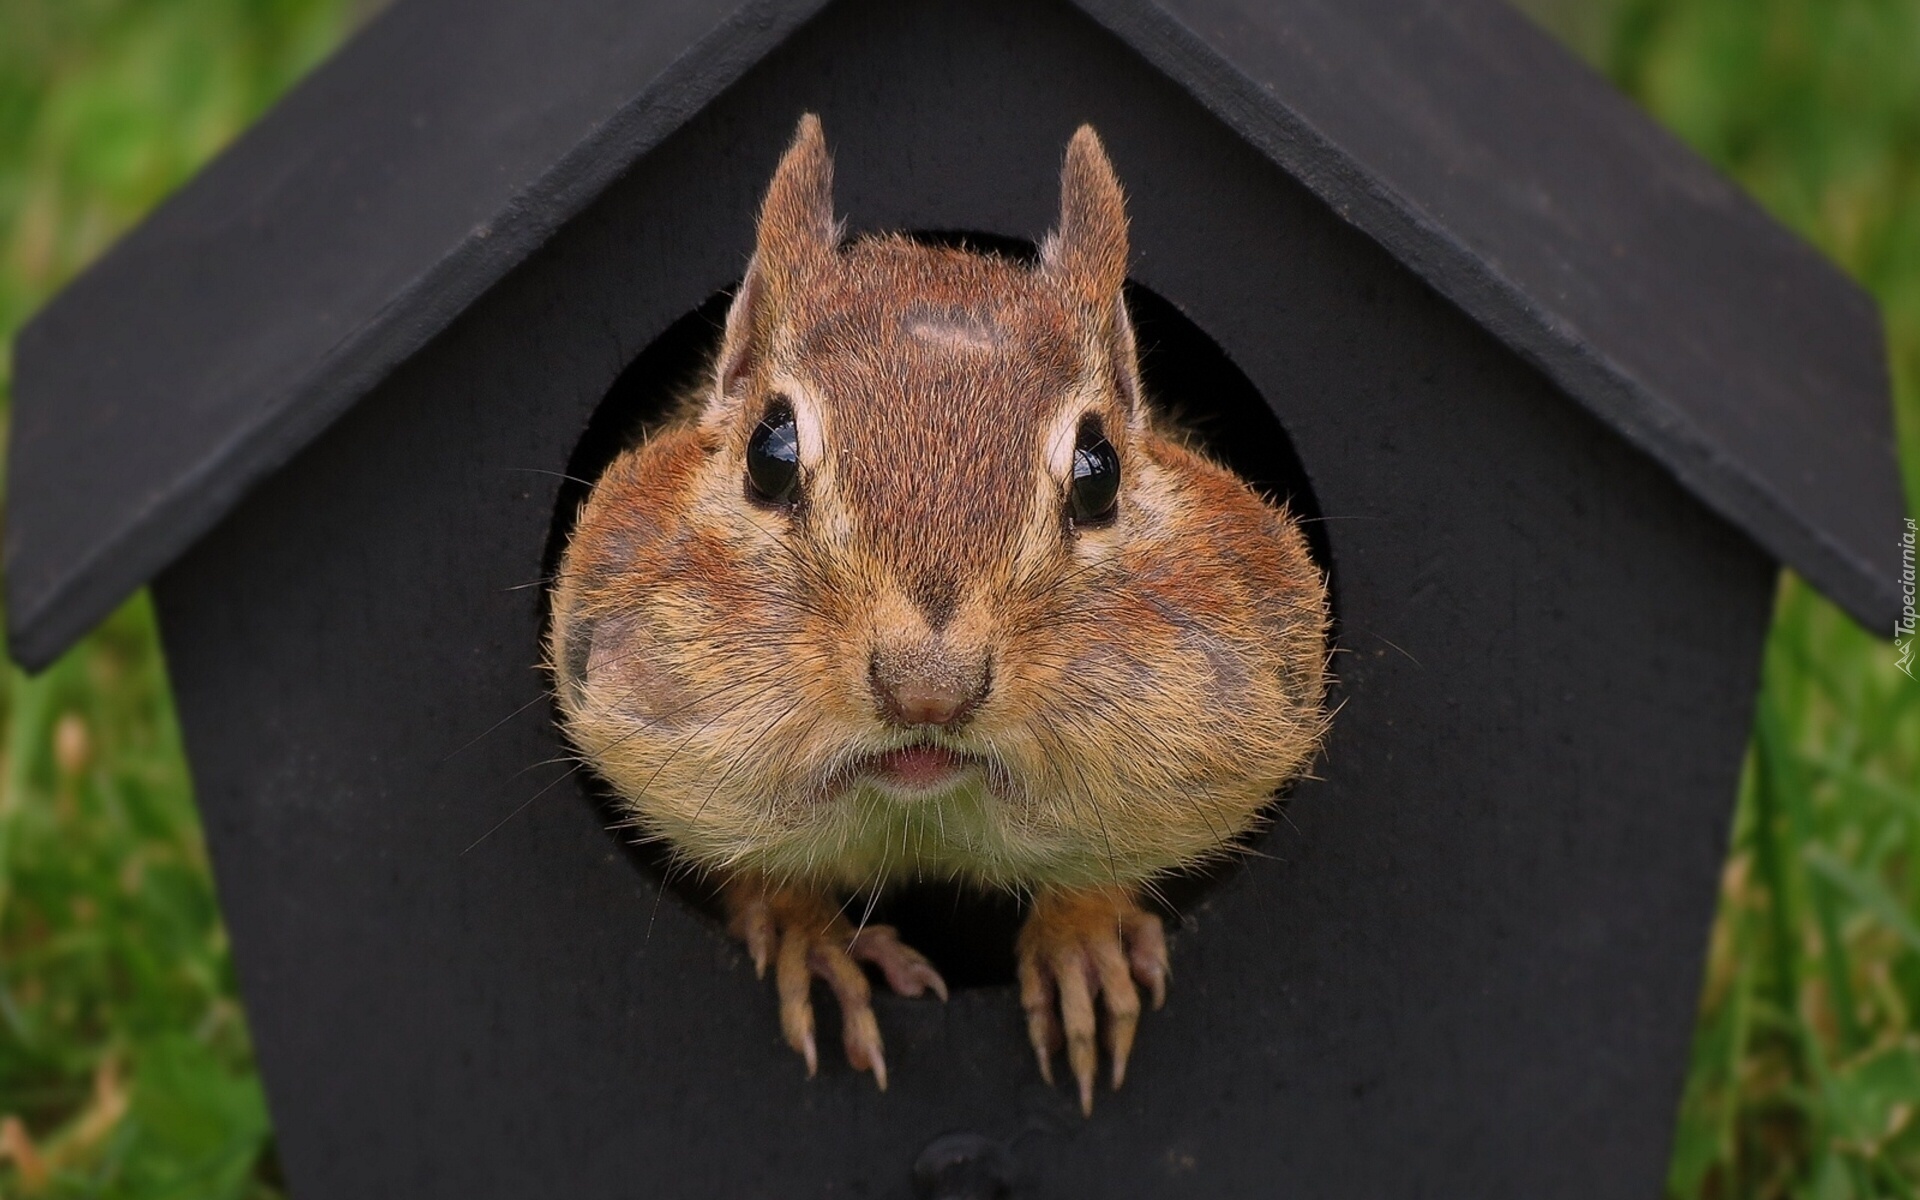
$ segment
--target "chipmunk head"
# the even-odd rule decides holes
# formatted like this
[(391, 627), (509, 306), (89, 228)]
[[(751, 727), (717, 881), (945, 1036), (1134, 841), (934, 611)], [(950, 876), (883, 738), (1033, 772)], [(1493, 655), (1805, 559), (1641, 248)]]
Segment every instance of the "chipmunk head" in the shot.
[(754, 257), (730, 313), (703, 427), (739, 469), (742, 490), (764, 535), (787, 548), (800, 546), (830, 592), (860, 597), (847, 611), (866, 646), (865, 681), (880, 720), (944, 728), (966, 722), (993, 694), (998, 644), (1018, 585), (1095, 550), (1121, 504), (1122, 456), (1140, 413), (1137, 363), (1121, 289), (1128, 252), (1120, 186), (1093, 130), (1083, 127), (1068, 149), (1060, 226), (1045, 244), (1038, 269), (997, 257), (888, 237), (864, 239), (842, 250), (831, 198), (831, 166), (818, 120), (808, 116), (780, 165), (763, 208)]
[(652, 829), (701, 862), (841, 875), (854, 882), (926, 869), (1007, 883), (1140, 875), (1195, 858), (1229, 838), (1310, 752), (1318, 731), (1324, 600), (1297, 528), (1229, 475), (1155, 431), (1145, 406), (1123, 289), (1129, 247), (1122, 192), (1097, 135), (1083, 126), (1067, 148), (1058, 221), (1034, 264), (886, 235), (842, 244), (821, 125), (808, 115), (774, 176), (706, 394), (688, 422), (614, 464), (591, 498), (564, 566), (556, 607), (555, 657), (571, 734)]

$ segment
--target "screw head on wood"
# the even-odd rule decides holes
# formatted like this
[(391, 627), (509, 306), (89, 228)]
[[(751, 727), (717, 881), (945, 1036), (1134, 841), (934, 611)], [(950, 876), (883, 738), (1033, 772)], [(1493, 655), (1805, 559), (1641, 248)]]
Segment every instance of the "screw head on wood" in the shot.
[(1008, 1200), (1012, 1195), (1012, 1164), (1003, 1144), (975, 1132), (959, 1131), (940, 1135), (926, 1145), (915, 1160), (912, 1169), (914, 1193), (918, 1200)]

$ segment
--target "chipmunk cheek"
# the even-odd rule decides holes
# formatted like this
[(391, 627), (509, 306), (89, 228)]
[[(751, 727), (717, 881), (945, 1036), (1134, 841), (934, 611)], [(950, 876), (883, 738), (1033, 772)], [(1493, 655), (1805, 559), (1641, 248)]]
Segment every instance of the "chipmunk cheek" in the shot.
[(574, 617), (566, 622), (564, 630), (557, 635), (553, 644), (554, 662), (558, 669), (561, 702), (569, 709), (577, 709), (586, 703), (586, 687), (595, 624), (590, 618)]
[(640, 721), (655, 728), (674, 729), (691, 713), (689, 682), (675, 670), (663, 646), (647, 635), (637, 617), (606, 617), (571, 627), (565, 651), (575, 704), (611, 717)]

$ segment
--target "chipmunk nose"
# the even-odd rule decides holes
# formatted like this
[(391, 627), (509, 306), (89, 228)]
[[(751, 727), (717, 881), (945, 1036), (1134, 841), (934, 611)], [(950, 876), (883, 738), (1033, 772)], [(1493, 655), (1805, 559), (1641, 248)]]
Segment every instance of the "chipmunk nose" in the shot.
[(882, 717), (892, 724), (910, 726), (934, 726), (951, 730), (965, 723), (985, 699), (991, 687), (991, 661), (984, 658), (976, 665), (960, 664), (941, 656), (924, 652), (892, 653), (876, 650), (870, 662), (869, 682)]

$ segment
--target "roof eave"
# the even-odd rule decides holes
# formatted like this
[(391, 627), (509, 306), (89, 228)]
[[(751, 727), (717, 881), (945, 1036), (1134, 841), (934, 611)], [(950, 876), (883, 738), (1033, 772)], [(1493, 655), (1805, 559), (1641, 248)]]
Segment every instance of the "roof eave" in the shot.
[[(247, 423), (45, 586), (27, 596), (9, 571), (8, 635), (13, 656), (30, 670), (43, 667), (112, 610), (138, 582), (150, 578), (214, 527), (252, 487), (281, 466), (590, 202), (612, 181), (809, 20), (828, 0), (758, 0), (734, 10), (529, 183), (337, 343)], [(1551, 310), (1468, 246), (1413, 198), (1403, 195), (1152, 0), (1073, 0), (1082, 9), (1387, 252), (1675, 475), (1684, 485), (1782, 561), (1791, 564), (1869, 629), (1888, 632), (1901, 604), (1891, 576), (1807, 518), (1755, 471), (1719, 452), (1673, 403), (1595, 350)], [(17, 382), (22, 394), (34, 385), (36, 320), (20, 337)], [(1889, 440), (1885, 461), (1861, 469), (1898, 475)]]
[[(1265, 91), (1183, 23), (1151, 0), (1072, 0), (1083, 10), (1127, 43), (1242, 137), (1326, 202), (1334, 213), (1382, 245), (1395, 259), (1483, 326), (1666, 469), (1710, 508), (1744, 531), (1777, 560), (1795, 570), (1867, 630), (1890, 638), (1904, 603), (1893, 578), (1811, 524), (1767, 482), (1721, 454), (1687, 417), (1620, 366), (1606, 359), (1424, 211), (1417, 201), (1390, 191), (1329, 138)], [(1874, 468), (1899, 476), (1891, 439), (1891, 399), (1883, 347), (1876, 361), (1889, 407), (1885, 461)]]
[[(29, 672), (44, 669), (112, 612), (140, 583), (151, 579), (212, 529), (255, 485), (281, 467), (585, 207), (628, 167), (723, 92), (830, 0), (752, 0), (732, 12), (488, 221), (470, 230), (432, 269), (417, 278), (289, 387), (280, 402), (224, 443), (193, 472), (180, 478), (115, 535), (101, 542), (37, 597), (22, 596), (11, 571), (7, 572), (7, 636), (10, 655)], [(16, 345), (16, 389), (31, 387), (39, 313), (19, 333)], [(8, 558), (16, 547), (9, 535)]]

